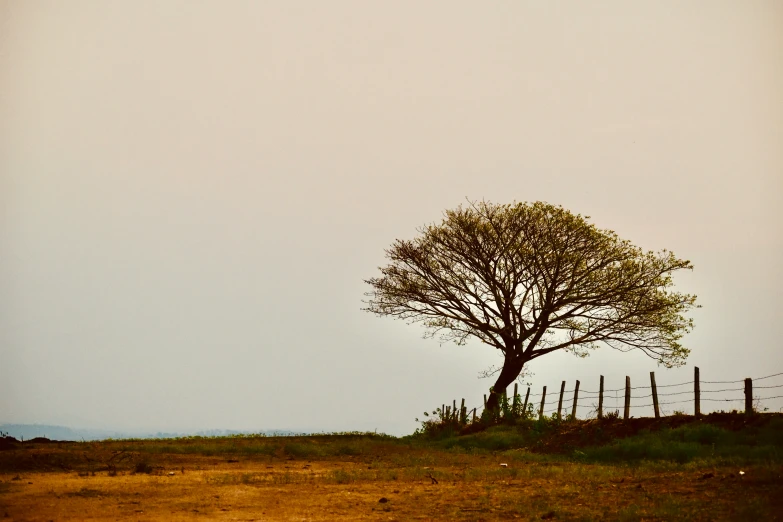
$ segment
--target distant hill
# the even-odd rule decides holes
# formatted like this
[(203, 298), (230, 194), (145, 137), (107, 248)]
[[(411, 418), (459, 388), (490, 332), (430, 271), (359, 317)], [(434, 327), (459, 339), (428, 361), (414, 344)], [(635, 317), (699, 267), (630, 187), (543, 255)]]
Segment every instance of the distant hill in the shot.
[(265, 430), (256, 432), (229, 430), (206, 430), (194, 432), (175, 433), (165, 432), (137, 432), (85, 429), (76, 429), (62, 426), (35, 424), (0, 424), (0, 431), (19, 440), (27, 440), (37, 437), (44, 437), (52, 440), (75, 441), (89, 441), (109, 439), (143, 438), (170, 438), (190, 436), (202, 436), (207, 437), (252, 434), (260, 434), (268, 436), (284, 436), (299, 435), (303, 433), (286, 430)]

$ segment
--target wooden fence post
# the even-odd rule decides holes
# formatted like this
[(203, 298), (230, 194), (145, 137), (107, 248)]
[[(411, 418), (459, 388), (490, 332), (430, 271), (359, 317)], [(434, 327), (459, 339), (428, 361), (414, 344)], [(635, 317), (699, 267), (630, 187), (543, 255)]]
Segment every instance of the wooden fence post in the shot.
[(603, 405), (604, 383), (604, 376), (601, 374), (600, 379), (599, 395), (598, 414), (598, 418), (601, 419), (603, 418)]
[(562, 381), (561, 386), (558, 405), (557, 416), (558, 421), (562, 420), (561, 419), (561, 414), (562, 404), (565, 386), (566, 385), (566, 381)]
[(477, 412), (477, 408), (474, 408), (472, 414), (472, 422), (474, 423), (476, 422)]
[(453, 420), (457, 420), (458, 418), (458, 413), (456, 405), (456, 401), (454, 398), (453, 403), (452, 412), (452, 416)]
[(630, 405), (631, 390), (630, 377), (626, 376), (625, 396), (624, 411), (624, 420), (629, 419)]
[(450, 420), (451, 416), (450, 406), (446, 406), (445, 414), (445, 418), (446, 420)]
[(752, 378), (745, 378), (745, 391), (744, 389), (745, 396), (745, 414), (753, 414), (753, 406), (752, 401), (753, 403), (752, 388)]
[(528, 401), (530, 393), (530, 388), (529, 385), (526, 394), (523, 408), (522, 413), (524, 415), (526, 415), (527, 411)]
[(658, 419), (660, 416), (659, 410), (659, 406), (655, 376), (654, 372), (650, 371), (651, 386), (655, 418)]
[(485, 393), (483, 396), (483, 404), (485, 409), (486, 409), (487, 403), (487, 396)]
[(518, 383), (515, 383), (514, 386), (513, 404), (512, 409), (512, 415), (517, 417), (518, 413), (518, 408), (519, 404), (518, 395)]
[(694, 371), (694, 392), (695, 396), (694, 409), (694, 416), (698, 418), (701, 414), (700, 409), (700, 387), (699, 368), (695, 366)]
[(446, 419), (446, 413), (445, 404), (446, 403), (442, 404), (441, 413), (441, 419), (442, 421)]
[(580, 382), (579, 380), (576, 380), (576, 386), (575, 384), (573, 403), (572, 409), (571, 420), (576, 420), (577, 405)]
[(466, 423), (467, 411), (465, 405), (465, 400), (463, 397), (461, 401), (460, 416), (460, 421), (461, 425)]
[(543, 389), (542, 397), (541, 402), (539, 413), (539, 420), (543, 419), (546, 394), (546, 386), (544, 386)]

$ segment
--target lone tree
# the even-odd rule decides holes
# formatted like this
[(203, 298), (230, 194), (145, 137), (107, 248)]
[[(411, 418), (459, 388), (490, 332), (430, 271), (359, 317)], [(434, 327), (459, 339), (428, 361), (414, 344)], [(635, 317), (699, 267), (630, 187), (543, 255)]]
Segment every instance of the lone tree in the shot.
[(693, 267), (666, 250), (646, 253), (612, 231), (598, 229), (584, 217), (544, 202), (501, 205), (482, 202), (446, 211), (442, 223), (419, 228), (420, 236), (412, 240), (396, 240), (385, 253), (390, 263), (380, 269), (382, 276), (365, 280), (372, 288), (365, 303), (369, 312), (424, 324), (427, 338), (435, 336), (462, 345), (471, 337), (502, 351), (503, 361), (486, 405), (489, 410), (498, 408), (498, 395), (519, 376), (527, 362), (562, 349), (583, 357), (602, 343), (621, 351), (637, 349), (669, 368), (682, 365), (690, 351), (678, 342), (693, 326), (693, 321), (683, 314), (695, 306), (696, 296), (672, 292), (672, 272)]

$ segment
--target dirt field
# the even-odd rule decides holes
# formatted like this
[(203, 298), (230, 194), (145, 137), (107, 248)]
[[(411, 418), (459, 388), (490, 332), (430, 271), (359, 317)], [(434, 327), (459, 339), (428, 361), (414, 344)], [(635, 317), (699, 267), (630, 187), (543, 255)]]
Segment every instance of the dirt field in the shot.
[(735, 466), (709, 467), (663, 463), (635, 467), (577, 463), (516, 450), (497, 453), (433, 450), (392, 441), (342, 440), (338, 437), (324, 440), (300, 439), (274, 443), (267, 438), (213, 441), (120, 441), (97, 443), (27, 443), (0, 451), (0, 517), (4, 520), (298, 520), (303, 521), (352, 520), (783, 520), (783, 469), (778, 465), (758, 465), (739, 470)]

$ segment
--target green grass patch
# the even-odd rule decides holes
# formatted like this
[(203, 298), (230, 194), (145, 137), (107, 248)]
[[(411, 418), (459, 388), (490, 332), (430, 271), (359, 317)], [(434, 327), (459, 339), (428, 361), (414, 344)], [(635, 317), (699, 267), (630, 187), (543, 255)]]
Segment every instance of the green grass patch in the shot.
[(750, 427), (739, 431), (733, 431), (709, 424), (691, 423), (676, 428), (653, 431), (643, 431), (636, 435), (618, 440), (610, 444), (597, 447), (586, 447), (574, 452), (573, 457), (578, 460), (607, 463), (617, 463), (647, 461), (669, 461), (682, 464), (697, 460), (703, 463), (726, 464), (745, 464), (771, 462), (781, 462), (783, 455), (783, 419), (772, 419), (767, 425)]
[(557, 429), (557, 425), (551, 422), (523, 420), (514, 425), (504, 425), (492, 426), (479, 432), (462, 435), (450, 430), (441, 431), (429, 436), (411, 438), (414, 446), (444, 449), (460, 449), (470, 452), (496, 452), (514, 449), (525, 448), (532, 449)]

